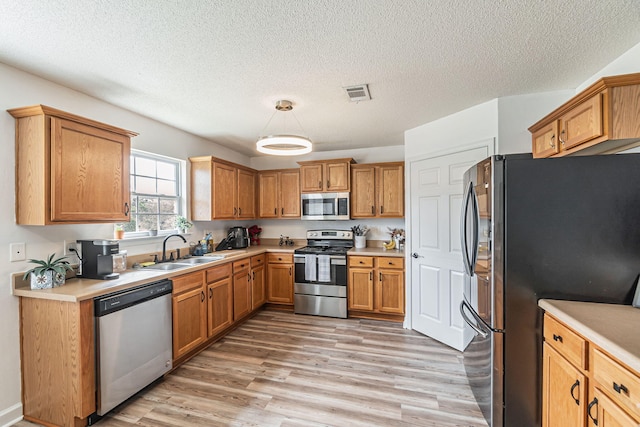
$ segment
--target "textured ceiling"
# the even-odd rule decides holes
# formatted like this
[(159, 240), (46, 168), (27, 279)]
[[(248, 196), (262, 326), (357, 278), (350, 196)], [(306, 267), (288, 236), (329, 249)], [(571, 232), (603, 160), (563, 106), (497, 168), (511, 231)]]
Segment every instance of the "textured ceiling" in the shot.
[[(441, 0), (268, 0), (100, 0), (84, 1), (0, 0), (0, 61), (7, 64), (211, 140), (254, 157), (256, 138), (262, 134), (279, 98), (294, 101), (294, 114), (319, 151), (403, 144), (403, 131), (497, 97), (573, 88), (640, 41), (640, 0)], [(351, 104), (343, 87), (367, 82), (373, 100)]]

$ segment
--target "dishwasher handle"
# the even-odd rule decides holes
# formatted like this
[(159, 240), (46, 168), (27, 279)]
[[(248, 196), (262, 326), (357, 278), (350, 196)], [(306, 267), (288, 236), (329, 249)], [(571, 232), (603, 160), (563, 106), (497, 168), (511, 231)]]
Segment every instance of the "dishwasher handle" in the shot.
[(147, 284), (133, 288), (113, 293), (94, 299), (94, 317), (101, 317), (150, 300), (154, 299), (172, 292), (172, 282), (168, 278), (160, 281)]

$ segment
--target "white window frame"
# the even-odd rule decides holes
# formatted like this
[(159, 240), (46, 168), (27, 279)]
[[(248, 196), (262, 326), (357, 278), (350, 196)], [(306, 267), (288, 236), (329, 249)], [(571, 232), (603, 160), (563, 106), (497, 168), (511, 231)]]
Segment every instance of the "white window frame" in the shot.
[[(131, 209), (130, 213), (132, 221), (139, 213), (137, 207), (134, 209), (133, 202), (134, 198), (139, 196), (146, 197), (170, 199), (175, 200), (177, 208), (176, 215), (186, 216), (184, 213), (185, 202), (183, 194), (184, 189), (182, 182), (184, 162), (178, 159), (172, 158), (138, 150), (131, 150), (130, 159), (130, 197)], [(145, 175), (137, 175), (135, 169), (135, 158), (142, 158), (174, 164), (176, 173), (175, 176), (175, 185), (176, 195), (139, 193), (135, 191), (135, 177)], [(136, 229), (136, 231), (125, 231), (124, 237), (125, 239), (146, 237), (150, 236), (149, 231), (145, 230), (140, 231)], [(157, 236), (165, 236), (179, 231), (175, 229), (159, 230)], [(156, 214), (159, 218), (161, 214), (158, 211)], [(143, 215), (150, 215), (148, 212)]]

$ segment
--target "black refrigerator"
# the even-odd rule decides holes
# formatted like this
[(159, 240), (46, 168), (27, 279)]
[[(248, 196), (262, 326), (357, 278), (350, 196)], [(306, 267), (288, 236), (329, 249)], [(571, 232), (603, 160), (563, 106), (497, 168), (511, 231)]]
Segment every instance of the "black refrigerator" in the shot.
[(464, 354), (465, 369), (475, 396), (490, 427), (532, 427), (541, 425), (542, 339), (542, 311), (536, 306), (540, 298), (631, 304), (640, 268), (640, 154), (609, 155), (538, 159), (519, 154), (493, 156), (473, 166), (465, 173), (461, 223), (462, 252), (467, 278), (460, 310), (465, 322), (477, 332)]

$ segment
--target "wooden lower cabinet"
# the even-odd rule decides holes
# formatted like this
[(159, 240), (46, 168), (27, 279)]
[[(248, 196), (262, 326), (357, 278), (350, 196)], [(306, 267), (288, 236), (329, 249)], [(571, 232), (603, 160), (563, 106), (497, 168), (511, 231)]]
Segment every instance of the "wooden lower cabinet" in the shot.
[(640, 425), (640, 373), (633, 371), (608, 354), (605, 349), (600, 348), (552, 316), (547, 313), (544, 317), (544, 326), (542, 396), (543, 427), (585, 426), (592, 427), (628, 427)]
[(594, 391), (594, 403), (596, 410), (592, 409), (593, 412), (597, 412), (598, 427), (636, 427), (640, 424), (630, 416), (603, 393), (597, 386)]
[(230, 263), (206, 270), (207, 292), (207, 336), (211, 337), (223, 331), (233, 324), (233, 291), (231, 273), (233, 266)]
[(281, 304), (291, 306), (293, 305), (293, 294), (294, 274), (293, 255), (281, 253), (269, 253), (267, 256), (267, 301), (271, 303)]
[[(398, 257), (348, 256), (348, 307), (350, 315), (356, 316), (364, 314), (368, 317), (376, 317), (375, 314), (381, 315), (377, 317), (392, 320), (401, 320), (405, 312), (405, 296), (404, 259)], [(392, 315), (397, 317), (385, 317), (385, 315)]]
[(41, 424), (71, 427), (88, 424), (86, 418), (96, 410), (95, 363), (93, 299), (80, 302), (72, 302), (20, 297), (20, 341), (22, 376), (23, 415), (25, 419)]
[(234, 321), (239, 320), (251, 312), (252, 308), (252, 293), (250, 263), (250, 258), (246, 258), (233, 263), (233, 317)]
[(581, 371), (570, 364), (567, 360), (545, 343), (543, 347), (543, 388), (545, 392), (543, 398), (543, 427), (584, 426), (586, 414), (586, 398), (587, 384), (585, 375)]
[(252, 303), (252, 310), (255, 310), (263, 305), (266, 301), (266, 256), (264, 254), (251, 257), (251, 281), (252, 295), (251, 299)]
[(172, 306), (173, 320), (173, 359), (175, 360), (186, 354), (200, 345), (207, 339), (207, 321), (205, 292), (203, 271), (196, 272), (172, 278), (173, 284)]

